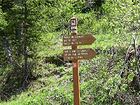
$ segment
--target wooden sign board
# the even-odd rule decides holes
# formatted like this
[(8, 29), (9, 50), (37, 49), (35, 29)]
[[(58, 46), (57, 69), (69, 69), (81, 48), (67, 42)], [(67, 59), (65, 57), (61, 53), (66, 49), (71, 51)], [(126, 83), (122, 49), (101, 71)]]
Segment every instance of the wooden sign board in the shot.
[(90, 45), (96, 40), (95, 37), (94, 38), (92, 34), (88, 34), (84, 36), (80, 35), (76, 36), (76, 35), (67, 36), (63, 36), (63, 46), (77, 45)]
[(71, 22), (71, 27), (77, 27), (77, 19), (74, 17), (72, 18), (70, 24)]
[(77, 18), (73, 17), (70, 22), (70, 24), (71, 26), (70, 25), (71, 33), (77, 33)]
[(96, 53), (93, 49), (89, 48), (90, 49), (86, 48), (88, 49), (79, 49), (75, 50), (69, 49), (64, 50), (64, 54), (63, 52), (64, 56), (64, 60), (67, 61), (77, 60), (88, 59), (92, 59), (96, 54)]

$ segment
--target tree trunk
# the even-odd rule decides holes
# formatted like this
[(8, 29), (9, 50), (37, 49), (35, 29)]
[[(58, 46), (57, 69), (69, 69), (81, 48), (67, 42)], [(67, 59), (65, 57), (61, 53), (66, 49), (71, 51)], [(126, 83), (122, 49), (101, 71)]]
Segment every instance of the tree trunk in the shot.
[(28, 82), (29, 73), (28, 62), (27, 46), (27, 29), (26, 25), (27, 19), (27, 9), (26, 0), (24, 0), (22, 1), (23, 5), (23, 12), (24, 18), (22, 23), (22, 27), (23, 41), (23, 50), (24, 62), (23, 67), (24, 77), (23, 84), (23, 88), (25, 88)]

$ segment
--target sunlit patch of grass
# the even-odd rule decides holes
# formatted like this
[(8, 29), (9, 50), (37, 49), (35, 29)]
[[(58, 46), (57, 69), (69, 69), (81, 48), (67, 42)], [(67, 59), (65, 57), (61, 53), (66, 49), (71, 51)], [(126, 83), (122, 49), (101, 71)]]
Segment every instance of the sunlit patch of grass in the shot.
[(125, 38), (115, 35), (108, 34), (106, 35), (98, 35), (94, 36), (96, 37), (96, 40), (94, 44), (93, 43), (93, 48), (100, 48), (104, 49), (109, 48), (114, 46), (115, 47), (119, 47), (117, 46), (124, 47), (129, 46), (131, 39), (131, 37), (129, 36)]

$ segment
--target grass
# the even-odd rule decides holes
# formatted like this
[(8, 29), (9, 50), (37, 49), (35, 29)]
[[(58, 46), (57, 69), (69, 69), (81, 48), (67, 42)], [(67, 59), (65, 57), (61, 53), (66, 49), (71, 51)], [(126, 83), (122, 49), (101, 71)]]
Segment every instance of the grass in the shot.
[[(45, 69), (38, 72), (41, 72), (42, 77), (37, 80), (38, 81), (33, 81), (27, 90), (18, 95), (14, 96), (9, 100), (6, 102), (1, 102), (0, 105), (60, 105), (64, 104), (68, 105), (72, 105), (73, 101), (73, 96), (72, 73), (72, 68), (57, 67), (52, 65), (48, 65), (49, 72), (47, 72), (47, 69)], [(94, 98), (98, 100), (95, 96), (102, 97), (102, 93), (98, 95), (98, 91), (97, 90), (102, 83), (97, 79), (100, 79), (101, 81), (102, 76), (100, 76), (95, 72), (101, 72), (102, 67), (104, 67), (104, 62), (102, 61), (101, 63), (100, 59), (105, 60), (106, 60), (107, 56), (99, 55), (97, 57), (90, 61), (81, 61), (80, 66), (81, 64), (80, 68), (81, 94), (81, 101), (82, 105), (90, 104), (94, 103)], [(61, 74), (49, 74), (50, 72), (52, 73), (52, 71), (59, 71), (59, 72), (64, 75), (61, 77), (58, 76)], [(101, 71), (95, 71), (94, 71), (96, 66), (101, 68), (96, 69)], [(48, 73), (49, 75), (49, 77), (47, 77), (46, 78), (45, 73)], [(98, 103), (97, 101), (95, 105), (98, 105), (99, 101)], [(99, 65), (97, 63), (98, 61)], [(96, 63), (96, 65), (93, 64)], [(100, 92), (102, 88), (101, 87)]]
[[(68, 73), (71, 71), (66, 69), (64, 69), (66, 74), (65, 73), (61, 79), (58, 75), (53, 75), (49, 77), (44, 77), (40, 78), (36, 81), (33, 81), (30, 85), (27, 91), (23, 92), (21, 92), (23, 93), (12, 97), (11, 99), (6, 102), (1, 102), (0, 105), (55, 105), (60, 105), (60, 103), (72, 103), (72, 86), (71, 79), (72, 73)], [(58, 69), (61, 70), (62, 68)], [(59, 68), (55, 68), (57, 69)]]
[[(11, 99), (6, 102), (1, 102), (0, 105), (61, 105), (62, 103), (68, 105), (72, 105), (73, 101), (73, 94), (72, 89), (73, 91), (72, 78), (72, 68), (58, 67), (55, 66), (50, 64), (51, 65), (46, 65), (44, 64), (42, 68), (40, 70), (36, 70), (38, 75), (40, 72), (41, 77), (37, 81), (33, 81), (25, 92), (22, 92), (22, 93), (12, 97)], [(98, 93), (98, 88), (102, 89), (99, 89), (100, 92), (103, 92), (102, 88), (100, 86), (100, 85), (105, 86), (99, 81), (103, 81), (102, 79), (102, 75), (99, 76), (99, 74), (103, 74), (105, 76), (109, 75), (101, 73), (103, 69), (107, 71), (107, 63), (103, 62), (108, 60), (109, 59), (109, 55), (104, 55), (100, 54), (102, 55), (97, 55), (93, 60), (87, 61), (81, 61), (80, 65), (80, 71), (81, 91), (81, 101), (82, 105), (90, 104), (94, 103), (94, 99), (99, 100), (101, 100), (97, 98), (102, 97), (107, 98), (108, 96), (107, 94), (103, 95)], [(48, 36), (42, 36), (42, 40), (38, 46), (42, 46), (38, 48), (39, 52), (38, 54), (40, 57), (44, 56), (53, 56), (61, 54), (64, 48), (63, 48), (61, 44), (62, 40), (61, 37), (55, 37), (55, 35), (60, 33), (49, 33)], [(105, 49), (109, 48), (113, 46), (117, 46), (125, 47), (128, 45), (128, 40), (130, 40), (130, 37), (124, 42), (123, 46), (121, 46), (121, 43), (119, 43), (119, 40), (123, 40), (125, 39), (120, 39), (120, 37), (111, 35), (107, 34), (109, 35), (96, 35), (96, 41), (90, 46), (84, 46), (86, 47), (90, 47), (94, 49), (98, 48)], [(47, 45), (46, 42), (50, 37), (50, 42), (54, 42), (49, 44), (54, 47), (46, 48)], [(99, 102), (101, 101), (95, 103), (95, 105), (97, 105), (102, 102)], [(54, 74), (56, 70), (58, 73)], [(108, 77), (103, 77), (107, 79), (108, 81)], [(116, 65), (116, 69), (118, 70), (118, 68)], [(62, 74), (62, 77), (59, 76)], [(44, 75), (48, 74), (47, 75), (47, 76)]]
[[(107, 104), (116, 105), (120, 105), (119, 101), (114, 99), (116, 93), (122, 92), (121, 89), (119, 91), (119, 86), (121, 83), (124, 92), (126, 91), (127, 86), (124, 80), (120, 78), (120, 72), (123, 67), (123, 62), (124, 53), (131, 42), (132, 36), (128, 35), (122, 30), (117, 30), (123, 27), (116, 27), (113, 29), (109, 29), (111, 28), (107, 25), (112, 22), (108, 19), (107, 15), (102, 16), (102, 19), (97, 20), (94, 11), (87, 13), (75, 13), (78, 18), (78, 32), (81, 34), (91, 33), (95, 36), (96, 40), (92, 45), (88, 46), (87, 45), (83, 46), (79, 46), (79, 48), (91, 48), (96, 49), (107, 50), (112, 47), (117, 48), (118, 52), (113, 59), (112, 55), (102, 53), (98, 55), (93, 59), (89, 60), (84, 60), (80, 61), (80, 67), (79, 71), (80, 75), (81, 100), (81, 105), (109, 105)], [(58, 20), (52, 19), (49, 26), (51, 26), (50, 30), (55, 30), (56, 27), (64, 29), (59, 32), (48, 33), (41, 35), (40, 41), (37, 46), (37, 56), (39, 59), (38, 63), (39, 67), (35, 70), (35, 74), (41, 76), (36, 81), (32, 81), (29, 86), (27, 90), (26, 90), (20, 94), (10, 97), (12, 98), (5, 102), (0, 101), (0, 105), (73, 105), (73, 95), (72, 72), (72, 67), (67, 67), (63, 66), (59, 67), (53, 64), (48, 64), (44, 63), (45, 56), (46, 57), (62, 55), (63, 50), (71, 47), (62, 47), (62, 36), (61, 34), (68, 30), (64, 26), (58, 27), (62, 23), (66, 25), (69, 22), (61, 22), (64, 19)], [(114, 29), (118, 33), (118, 31), (122, 31), (121, 33), (125, 33), (125, 34), (113, 34)], [(67, 18), (71, 16), (68, 10)], [(57, 23), (60, 22), (60, 24)]]
[[(80, 24), (79, 28), (80, 34), (85, 34), (88, 30), (95, 36), (96, 40), (92, 45), (88, 46), (87, 45), (83, 46), (79, 46), (79, 48), (90, 48), (97, 49), (106, 50), (112, 47), (119, 49), (119, 53), (115, 56), (115, 61), (110, 54), (102, 54), (97, 55), (94, 59), (90, 60), (86, 60), (80, 61), (80, 67), (79, 71), (80, 75), (81, 100), (81, 104), (84, 105), (104, 105), (109, 105), (106, 103), (112, 102), (110, 97), (114, 97), (113, 96), (117, 91), (118, 86), (120, 83), (120, 79), (119, 75), (121, 67), (123, 63), (123, 61), (118, 59), (122, 58), (123, 55), (119, 55), (120, 53), (122, 54), (121, 49), (124, 50), (128, 47), (131, 41), (131, 36), (125, 35), (117, 35), (109, 34), (105, 33), (105, 34), (98, 32), (97, 31), (95, 35), (92, 31), (96, 31), (101, 29), (102, 25), (107, 24), (102, 21), (95, 22), (96, 20), (93, 21), (96, 23), (90, 23), (91, 27), (89, 29), (88, 25), (89, 19), (93, 16), (92, 13), (85, 14), (78, 14)], [(15, 96), (12, 96), (8, 101), (4, 102), (0, 101), (0, 105), (72, 105), (73, 103), (73, 95), (72, 72), (72, 68), (70, 67), (63, 67), (65, 66), (58, 67), (52, 64), (46, 64), (42, 61), (46, 58), (45, 57), (61, 55), (63, 51), (63, 49), (71, 48), (69, 47), (63, 47), (62, 44), (62, 37), (61, 32), (52, 32), (54, 33), (49, 33), (42, 35), (40, 41), (37, 46), (37, 54), (40, 59), (39, 63), (40, 67), (37, 68), (36, 73), (37, 75), (41, 75), (41, 77), (36, 80), (31, 82), (27, 90)], [(111, 104), (114, 105), (120, 105), (120, 103), (116, 100)], [(109, 69), (109, 66), (113, 67), (111, 68), (113, 69)], [(82, 21), (85, 20), (85, 22)], [(123, 90), (125, 90), (124, 87)]]

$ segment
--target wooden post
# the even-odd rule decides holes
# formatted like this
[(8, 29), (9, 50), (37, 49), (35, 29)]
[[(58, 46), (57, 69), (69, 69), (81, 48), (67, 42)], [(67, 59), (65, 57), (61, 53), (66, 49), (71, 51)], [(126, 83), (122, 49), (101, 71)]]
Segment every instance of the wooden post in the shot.
[(73, 84), (74, 100), (74, 105), (80, 105), (80, 90), (79, 73), (79, 69), (78, 71), (79, 64), (78, 60), (87, 59), (92, 59), (96, 54), (96, 53), (93, 49), (89, 48), (83, 49), (77, 49), (78, 45), (89, 45), (93, 43), (96, 39), (94, 38), (92, 34), (87, 34), (86, 36), (78, 35), (77, 34), (77, 18), (73, 17), (72, 19), (71, 17), (71, 23), (70, 21), (71, 28), (70, 26), (71, 30), (71, 36), (63, 36), (63, 46), (70, 46), (73, 48), (71, 49), (67, 49), (63, 51), (63, 56), (65, 61), (72, 61), (73, 67)]
[[(74, 96), (74, 105), (80, 105), (80, 87), (79, 84), (80, 86), (79, 79), (79, 74), (78, 65), (79, 67), (78, 59), (75, 59), (71, 62), (73, 62), (73, 82)], [(77, 35), (77, 20), (74, 16), (71, 20), (71, 35), (75, 35), (73, 36)], [(76, 45), (72, 45), (72, 50), (77, 50), (77, 45), (75, 44)]]

